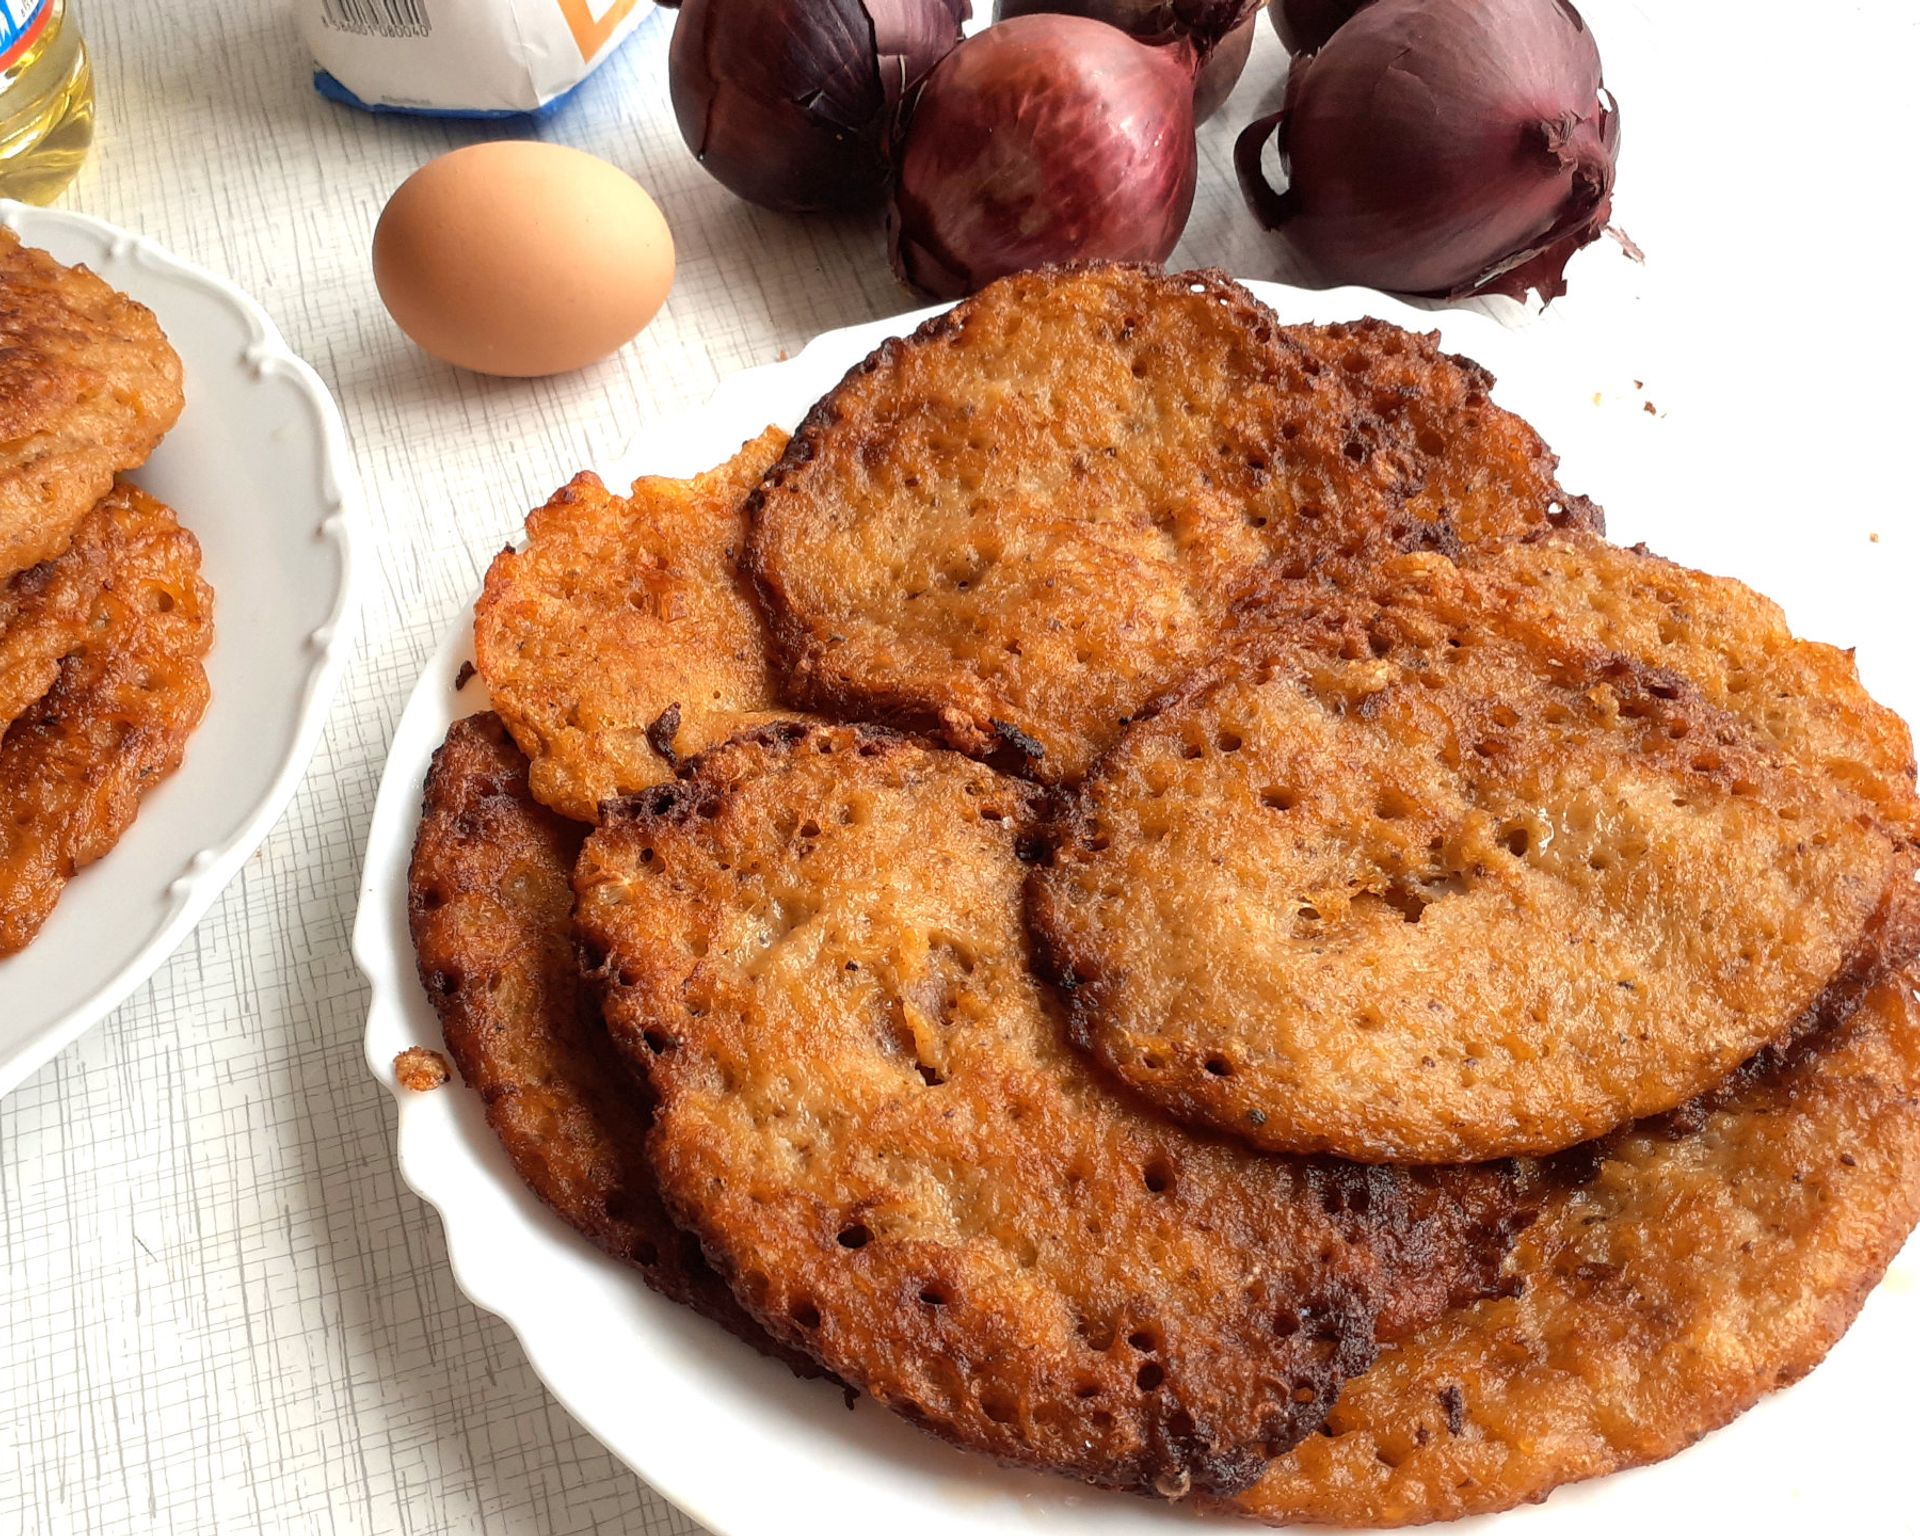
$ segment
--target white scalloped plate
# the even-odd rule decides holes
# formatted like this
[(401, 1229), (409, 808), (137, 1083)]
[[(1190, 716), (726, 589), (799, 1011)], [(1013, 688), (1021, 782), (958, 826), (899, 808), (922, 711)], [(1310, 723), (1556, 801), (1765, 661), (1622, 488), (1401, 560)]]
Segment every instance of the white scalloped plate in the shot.
[(131, 994), (177, 947), (277, 821), (309, 762), (351, 649), (357, 511), (350, 455), (338, 409), (314, 370), (290, 351), (267, 313), (231, 283), (170, 254), (153, 242), (89, 217), (3, 201), (0, 221), (67, 264), (81, 262), (153, 310), (183, 360), (186, 404), (180, 421), (132, 479), (173, 507), (202, 545), (204, 574), (215, 589), (215, 644), (207, 664), (213, 697), (179, 771), (146, 797), (136, 822), (111, 853), (72, 882), (35, 942), (0, 964), (0, 1094), (14, 1086)]
[[(398, 1089), (391, 1062), (408, 1045), (440, 1046), (438, 1025), (416, 979), (405, 919), (404, 882), (427, 762), (453, 719), (486, 706), (482, 685), (452, 686), (471, 649), (471, 610), (457, 618), (400, 719), (372, 821), (354, 940), (355, 957), (373, 987), (365, 1046), (372, 1072), (398, 1099), (400, 1165), (407, 1183), (441, 1212), (456, 1279), (468, 1297), (510, 1323), (552, 1393), (618, 1457), (717, 1536), (792, 1536), (899, 1531), (918, 1536), (1155, 1536), (1198, 1528), (1192, 1512), (997, 1467), (933, 1441), (862, 1399), (849, 1413), (833, 1388), (802, 1381), (647, 1289), (633, 1272), (580, 1241), (521, 1185), (484, 1123), (477, 1097), (456, 1085), (424, 1095)], [(1453, 1528), (1595, 1536), (1624, 1529), (1667, 1530), (1689, 1517), (1757, 1533), (1806, 1529), (1920, 1531), (1901, 1491), (1908, 1452), (1902, 1380), (1920, 1351), (1920, 1244), (1910, 1249), (1823, 1369), (1672, 1462), (1562, 1491), (1546, 1504)], [(1373, 315), (1441, 333), (1449, 348), (1475, 356), (1499, 375), (1498, 399), (1530, 419), (1561, 452), (1564, 482), (1609, 505), (1614, 531), (1699, 560), (1718, 546), (1721, 565), (1788, 599), (1789, 612), (1819, 607), (1825, 581), (1889, 581), (1884, 548), (1811, 551), (1785, 515), (1768, 519), (1743, 506), (1736, 544), (1724, 502), (1702, 505), (1665, 489), (1671, 464), (1629, 380), (1613, 390), (1557, 353), (1543, 326), (1516, 334), (1472, 312), (1421, 312), (1360, 289), (1310, 293), (1258, 282), (1247, 285), (1291, 322)], [(700, 412), (652, 424), (605, 475), (614, 484), (640, 473), (689, 474), (721, 460), (770, 421), (793, 428), (809, 404), (882, 339), (908, 331), (932, 310), (821, 336), (791, 361), (733, 375)], [(1882, 613), (1855, 625), (1870, 683), (1912, 718), (1919, 699), (1895, 618)], [(1259, 1529), (1237, 1521), (1216, 1521), (1219, 1531)]]

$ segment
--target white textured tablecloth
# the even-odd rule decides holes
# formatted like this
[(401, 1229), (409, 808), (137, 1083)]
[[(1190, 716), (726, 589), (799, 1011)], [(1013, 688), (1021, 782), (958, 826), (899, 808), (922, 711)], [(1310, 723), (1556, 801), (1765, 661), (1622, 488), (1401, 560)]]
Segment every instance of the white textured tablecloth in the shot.
[[(407, 346), (379, 307), (366, 261), (373, 223), (390, 189), (427, 157), (502, 129), (366, 117), (317, 99), (288, 9), (276, 0), (90, 0), (83, 18), (100, 77), (100, 139), (66, 205), (142, 230), (249, 288), (336, 391), (355, 443), (374, 539), (360, 655), (291, 811), (194, 936), (134, 999), (0, 1106), (0, 1532), (685, 1532), (693, 1529), (580, 1431), (533, 1377), (507, 1329), (459, 1296), (434, 1217), (396, 1178), (389, 1099), (361, 1060), (364, 991), (347, 953), (361, 845), (390, 730), (425, 657), (525, 512), (577, 468), (607, 463), (640, 421), (697, 402), (730, 370), (779, 357), (821, 331), (910, 307), (887, 270), (876, 220), (793, 222), (737, 204), (698, 170), (674, 131), (663, 84), (669, 13), (656, 13), (559, 114), (527, 131), (592, 150), (633, 171), (663, 204), (679, 241), (679, 276), (668, 309), (635, 347), (584, 375), (533, 383), (490, 381), (443, 368)], [(1913, 325), (1895, 288), (1911, 250), (1881, 251), (1911, 195), (1902, 113), (1920, 29), (1901, 3), (1804, 8), (1595, 0), (1588, 6), (1626, 113), (1620, 216), (1652, 257), (1643, 271), (1606, 245), (1575, 262), (1572, 297), (1541, 327), (1541, 343), (1583, 350), (1598, 391), (1624, 389), (1627, 371), (1699, 441), (1745, 440), (1778, 453), (1788, 421), (1851, 431), (1845, 465), (1818, 467), (1823, 491), (1872, 493), (1889, 537), (1910, 536)], [(1289, 275), (1231, 189), (1230, 136), (1272, 92), (1280, 51), (1263, 27), (1248, 80), (1204, 138), (1202, 193), (1179, 259), (1264, 277)], [(1822, 135), (1850, 157), (1819, 155)]]

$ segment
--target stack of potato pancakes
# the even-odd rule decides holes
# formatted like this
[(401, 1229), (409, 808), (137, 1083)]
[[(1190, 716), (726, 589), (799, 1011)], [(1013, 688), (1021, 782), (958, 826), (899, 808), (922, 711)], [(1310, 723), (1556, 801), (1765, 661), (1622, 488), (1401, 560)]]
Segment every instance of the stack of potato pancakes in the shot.
[(67, 268), (0, 227), (0, 958), (22, 949), (37, 935), (73, 874), (109, 851), (133, 822), (144, 794), (176, 768), (209, 700), (203, 661), (212, 643), (212, 592), (200, 575), (200, 547), (167, 507), (118, 476), (143, 464), (182, 409), (181, 362), (151, 313), (82, 267)]
[(527, 545), (495, 560), (476, 613), (476, 659), (494, 711), (455, 724), (430, 773), (408, 895), (421, 973), (461, 1072), (527, 1183), (587, 1237), (759, 1347), (862, 1391), (935, 1435), (1002, 1460), (1268, 1520), (1395, 1524), (1495, 1510), (1683, 1447), (1821, 1359), (1920, 1217), (1920, 851), (1910, 734), (1861, 689), (1849, 654), (1793, 637), (1774, 605), (1745, 587), (1606, 542), (1597, 508), (1559, 488), (1547, 445), (1491, 399), (1487, 372), (1387, 323), (1288, 327), (1221, 275), (1103, 265), (1011, 277), (870, 356), (805, 418), (692, 481), (641, 480), (623, 497), (582, 474), (529, 518)]

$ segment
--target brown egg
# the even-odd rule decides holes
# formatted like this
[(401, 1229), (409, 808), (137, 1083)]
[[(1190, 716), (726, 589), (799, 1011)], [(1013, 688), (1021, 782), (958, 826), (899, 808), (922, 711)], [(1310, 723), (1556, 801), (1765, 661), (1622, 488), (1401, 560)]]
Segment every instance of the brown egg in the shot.
[(410, 176), (390, 198), (375, 230), (372, 267), (382, 300), (403, 332), (426, 351), (455, 365), (494, 375), (533, 377), (574, 370), (608, 356), (630, 340), (653, 318), (666, 298), (675, 269), (669, 228), (654, 201), (630, 176), (594, 156), (559, 145), (511, 140), (470, 146), (433, 160)]

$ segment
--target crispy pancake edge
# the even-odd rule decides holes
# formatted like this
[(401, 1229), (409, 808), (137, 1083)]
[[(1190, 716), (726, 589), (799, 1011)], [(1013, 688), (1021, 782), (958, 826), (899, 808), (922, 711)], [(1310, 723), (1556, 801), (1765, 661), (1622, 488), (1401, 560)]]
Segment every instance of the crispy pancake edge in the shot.
[(696, 1311), (805, 1376), (820, 1374), (811, 1360), (768, 1337), (738, 1305), (691, 1238), (667, 1216), (643, 1148), (653, 1112), (644, 1089), (628, 1075), (606, 1037), (596, 998), (579, 971), (571, 918), (573, 865), (588, 829), (540, 805), (529, 792), (528, 763), (496, 714), (484, 713), (455, 721), (429, 768), (408, 876), (407, 913), (419, 974), (463, 1082), (480, 1097), (488, 1124), (524, 1183), (561, 1219), (601, 1250), (632, 1265), (655, 1291)]

